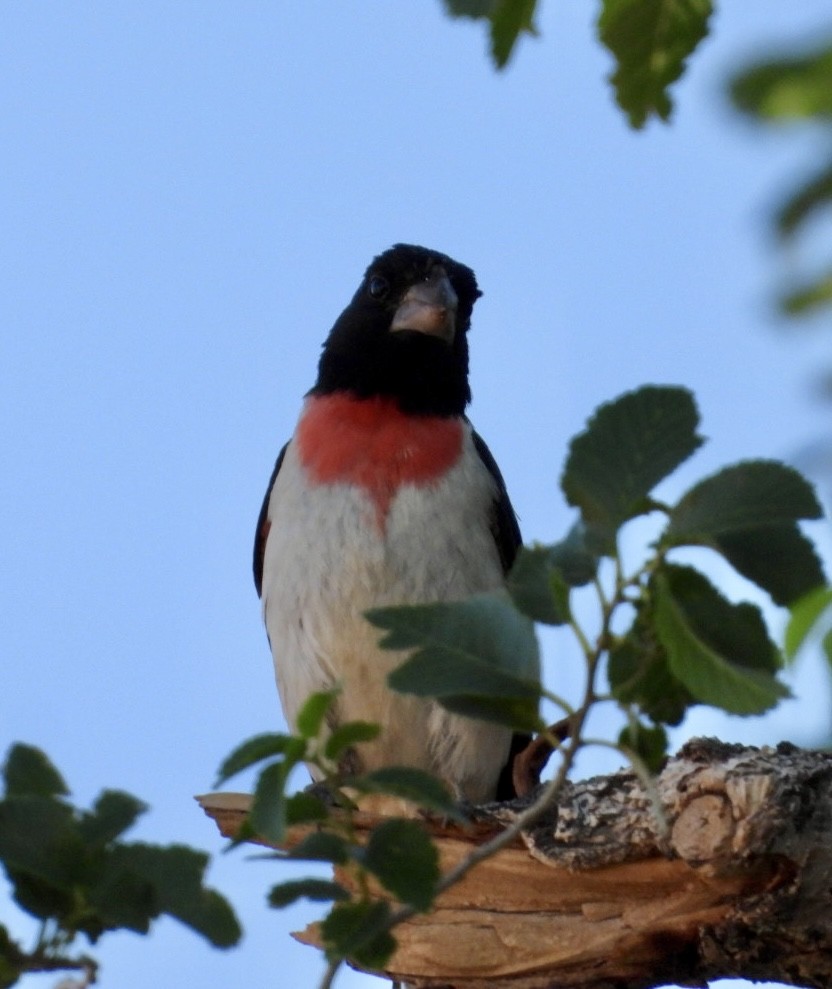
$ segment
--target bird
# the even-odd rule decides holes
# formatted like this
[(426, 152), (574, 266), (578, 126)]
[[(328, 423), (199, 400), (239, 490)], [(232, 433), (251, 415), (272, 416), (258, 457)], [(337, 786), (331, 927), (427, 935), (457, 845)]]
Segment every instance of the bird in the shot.
[(495, 459), (464, 413), (470, 401), (468, 335), (474, 303), (481, 294), (473, 270), (440, 252), (411, 244), (396, 244), (373, 259), (350, 303), (337, 318), (322, 347), (316, 382), (304, 397), (295, 432), (278, 455), (257, 522), (253, 566), (282, 706), (289, 726), (310, 694), (341, 687), (327, 718), (328, 731), (350, 720), (379, 724), (379, 737), (348, 752), (343, 770), (364, 773), (391, 765), (415, 767), (440, 777), (457, 800), (478, 803), (512, 797), (511, 760), (528, 739), (503, 726), (449, 712), (435, 700), (394, 693), (385, 678), (408, 654), (379, 648), (379, 632), (363, 614), (371, 608), (458, 600), (502, 588), (521, 542), (518, 521)]

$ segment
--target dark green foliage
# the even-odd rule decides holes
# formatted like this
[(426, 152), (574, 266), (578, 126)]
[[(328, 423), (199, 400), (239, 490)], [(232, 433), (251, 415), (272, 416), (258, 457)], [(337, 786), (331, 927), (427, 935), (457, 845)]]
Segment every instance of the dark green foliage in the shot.
[(285, 786), (290, 766), (284, 761), (274, 762), (262, 769), (258, 777), (248, 818), (248, 822), (255, 833), (274, 843), (280, 843), (284, 838), (287, 825), (287, 812)]
[[(780, 206), (775, 216), (775, 228), (782, 238), (786, 240), (791, 239), (804, 224), (806, 220), (816, 215), (818, 211), (832, 205), (832, 163), (827, 163), (824, 167), (805, 180)], [(827, 84), (832, 85), (832, 71)]]
[(370, 741), (378, 737), (380, 730), (378, 725), (359, 721), (337, 726), (325, 743), (324, 752), (327, 758), (337, 761), (348, 749), (357, 744)]
[(663, 539), (664, 546), (703, 545), (717, 550), (741, 573), (771, 595), (776, 604), (790, 605), (810, 590), (824, 583), (824, 573), (814, 548), (797, 527), (796, 520), (819, 518), (822, 512), (813, 489), (803, 477), (791, 468), (773, 461), (750, 461), (728, 467), (695, 485), (672, 510)]
[(114, 840), (129, 828), (140, 815), (149, 809), (146, 804), (129, 794), (122, 791), (104, 790), (96, 799), (91, 811), (82, 813), (77, 826), (83, 841), (89, 844), (104, 844)]
[(367, 793), (383, 793), (410, 801), (418, 806), (452, 819), (463, 819), (458, 806), (443, 783), (430, 774), (412, 767), (390, 766), (366, 773), (357, 779), (350, 781), (357, 789)]
[(793, 661), (796, 655), (808, 637), (816, 630), (821, 619), (829, 615), (832, 604), (832, 587), (820, 587), (810, 592), (794, 604), (791, 610), (790, 620), (785, 633), (784, 652), (787, 661)]
[[(573, 621), (569, 593), (596, 578), (598, 551), (617, 559), (619, 529), (634, 517), (661, 510), (668, 520), (643, 568), (628, 578), (621, 574), (610, 607), (631, 607), (631, 626), (615, 636), (607, 628), (598, 639), (599, 656), (606, 653), (611, 691), (620, 704), (639, 711), (656, 725), (680, 723), (689, 706), (703, 702), (737, 714), (761, 713), (789, 694), (776, 678), (780, 661), (758, 609), (749, 604), (731, 604), (698, 571), (673, 564), (667, 556), (680, 546), (709, 546), (723, 555), (736, 569), (769, 593), (775, 603), (790, 605), (826, 579), (813, 547), (797, 526), (798, 520), (817, 518), (821, 511), (812, 487), (794, 469), (773, 461), (752, 461), (733, 465), (694, 485), (674, 506), (657, 503), (652, 490), (701, 445), (696, 404), (687, 389), (649, 385), (603, 405), (571, 444), (561, 483), (568, 500), (581, 510), (581, 519), (561, 544), (523, 548), (507, 581), (513, 606), (533, 620), (558, 626)], [(530, 630), (520, 625), (508, 602), (494, 595), (464, 603), (385, 609), (369, 617), (391, 633), (381, 642), (385, 647), (414, 650), (409, 659), (389, 677), (392, 688), (434, 697), (454, 711), (520, 726), (525, 718), (512, 707), (523, 697), (535, 655)], [(656, 730), (650, 737), (655, 746), (665, 736)]]
[(530, 547), (521, 547), (508, 578), (507, 586), (513, 602), (519, 611), (534, 621), (552, 625), (561, 625), (569, 622), (569, 588), (554, 561), (552, 551), (553, 547), (536, 545)]
[(538, 0), (442, 0), (449, 16), (488, 20), (491, 55), (496, 67), (500, 69), (506, 66), (522, 33), (537, 34), (534, 24), (534, 16)]
[(439, 861), (437, 849), (422, 827), (416, 821), (394, 818), (383, 823), (374, 828), (359, 860), (382, 884), (402, 902), (410, 905), (420, 911), (428, 910), (432, 902), (436, 884), (439, 878)]
[(48, 797), (69, 795), (69, 791), (61, 775), (42, 750), (21, 743), (12, 747), (7, 755), (3, 771), (6, 797), (24, 795)]
[(0, 924), (0, 989), (5, 989), (16, 984), (26, 968), (26, 953), (21, 945), (14, 941), (5, 927)]
[(0, 936), (0, 985), (12, 985), (30, 966), (35, 967), (43, 960), (65, 962), (70, 969), (94, 964), (64, 955), (80, 934), (93, 943), (106, 932), (122, 928), (145, 934), (160, 914), (172, 915), (218, 947), (229, 947), (238, 941), (242, 932), (230, 906), (218, 893), (202, 885), (209, 856), (182, 845), (159, 846), (119, 839), (147, 807), (135, 797), (121, 791), (104, 790), (89, 810), (81, 810), (69, 803), (67, 786), (46, 756), (34, 747), (18, 744), (10, 750), (3, 771), (5, 791), (0, 803), (0, 857), (17, 905), (44, 923), (44, 930), (53, 932), (64, 953), (58, 958), (51, 957), (47, 942), (30, 956), (13, 943), (4, 928)]
[[(601, 0), (598, 27), (599, 38), (614, 57), (617, 66), (610, 77), (617, 102), (634, 128), (641, 128), (652, 115), (667, 122), (673, 107), (668, 90), (684, 72), (687, 60), (707, 34), (712, 10), (711, 0)], [(505, 68), (512, 56), (523, 33), (537, 35), (535, 15), (539, 7), (537, 0), (443, 0), (445, 9), (451, 17), (485, 20), (488, 24), (492, 61), (498, 69)]]
[(611, 77), (618, 105), (625, 111), (632, 126), (640, 129), (653, 113), (666, 122), (673, 108), (667, 89), (684, 73), (687, 59), (707, 34), (712, 8), (711, 0), (604, 0), (598, 26), (600, 39), (616, 59), (616, 68)]
[(443, 0), (445, 6), (448, 13), (454, 17), (465, 17), (473, 19), (489, 18), (496, 7), (497, 0)]
[(285, 816), (287, 826), (306, 823), (322, 821), (327, 818), (329, 811), (327, 804), (321, 799), (312, 793), (305, 791), (299, 791), (286, 799)]
[(297, 740), (293, 736), (273, 733), (264, 733), (247, 740), (234, 749), (223, 762), (218, 772), (214, 785), (220, 786), (233, 776), (255, 764), (267, 758), (282, 756), (297, 749)]
[[(275, 759), (260, 771), (255, 787), (251, 808), (237, 841), (245, 840), (257, 834), (275, 843), (282, 842), (288, 824), (320, 819), (322, 811), (320, 801), (307, 800), (302, 797), (289, 804), (286, 792), (286, 783), (293, 769), (308, 756), (310, 734), (291, 735), (264, 733), (242, 743), (224, 760), (217, 774), (217, 784), (225, 782), (232, 776), (265, 760)], [(319, 731), (337, 695), (337, 690), (311, 695), (298, 714), (298, 722), (303, 724), (303, 732)]]
[(793, 57), (783, 57), (761, 62), (746, 69), (735, 77), (729, 90), (736, 106), (747, 114), (762, 118), (794, 120), (815, 117), (832, 117), (832, 47), (826, 44), (821, 47)]
[(540, 695), (538, 646), (532, 623), (515, 609), (505, 594), (482, 594), (460, 602), (377, 609), (368, 613), (369, 620), (389, 633), (380, 641), (383, 647), (393, 649), (416, 648), (411, 656), (388, 677), (389, 685), (396, 691), (434, 697), (444, 706), (455, 712), (497, 722), (520, 729), (536, 729), (540, 723), (537, 710)]
[(338, 695), (338, 689), (312, 694), (306, 701), (298, 713), (296, 720), (298, 734), (304, 738), (309, 739), (314, 738), (320, 733), (326, 717), (333, 705)]
[(525, 32), (533, 35), (537, 34), (533, 21), (537, 0), (495, 0), (491, 14), (491, 53), (497, 67), (502, 68), (508, 63), (521, 34)]
[(325, 831), (317, 831), (309, 834), (291, 850), (288, 857), (300, 860), (328, 862), (339, 866), (349, 861), (350, 849), (348, 842), (340, 835)]
[(635, 720), (621, 731), (618, 741), (621, 746), (633, 753), (640, 759), (651, 773), (658, 773), (661, 769), (666, 757), (668, 742), (667, 734), (663, 726), (659, 725), (649, 726)]
[(329, 959), (350, 958), (360, 966), (372, 969), (381, 969), (395, 948), (395, 941), (389, 932), (390, 908), (386, 902), (365, 900), (337, 904), (321, 924), (321, 932)]
[(590, 535), (598, 539), (598, 549), (608, 555), (614, 551), (616, 531), (629, 519), (653, 509), (648, 497), (653, 488), (699, 447), (703, 439), (697, 434), (698, 414), (692, 394), (684, 388), (647, 386), (601, 406), (590, 419), (585, 430), (572, 440), (561, 480), (561, 486), (570, 504), (579, 508)]
[(659, 640), (649, 608), (646, 602), (638, 613), (628, 633), (616, 641), (609, 653), (608, 675), (613, 696), (622, 704), (635, 706), (654, 722), (675, 726), (681, 722), (688, 707), (695, 703), (694, 697), (670, 669), (666, 650)]
[(798, 316), (814, 312), (832, 304), (832, 269), (818, 278), (806, 281), (785, 294), (781, 301), (781, 308), (786, 315)]
[(825, 577), (822, 565), (811, 541), (803, 534), (795, 523), (782, 523), (725, 533), (717, 538), (714, 546), (737, 571), (767, 592), (775, 603), (782, 606), (791, 606), (806, 594), (824, 583)]
[(696, 700), (738, 714), (761, 714), (790, 693), (774, 678), (780, 664), (777, 649), (770, 640), (760, 610), (747, 602), (735, 605), (726, 600), (702, 574), (692, 568), (668, 565), (656, 575), (652, 586), (655, 602), (654, 622), (657, 634), (667, 654), (669, 668)]
[[(806, 130), (825, 131), (828, 143), (832, 126), (832, 45), (828, 37), (823, 44), (812, 43), (811, 47), (776, 58), (760, 61), (737, 74), (730, 84), (730, 95), (736, 107), (763, 126), (782, 128), (783, 121), (802, 122)], [(783, 240), (791, 242), (809, 221), (816, 218), (832, 204), (832, 161), (827, 156), (825, 161), (814, 160), (804, 168), (804, 178), (784, 196), (773, 216), (774, 232)], [(828, 262), (809, 273), (798, 277), (779, 299), (780, 309), (789, 316), (802, 316), (832, 306), (832, 267)]]
[(574, 525), (565, 539), (551, 546), (534, 545), (530, 547), (521, 547), (507, 581), (507, 586), (515, 606), (532, 620), (554, 625), (564, 624), (570, 620), (569, 599), (570, 588), (584, 586), (591, 582), (597, 570), (598, 558), (587, 546), (586, 527), (580, 522)]
[(818, 518), (823, 514), (811, 485), (794, 469), (774, 461), (757, 460), (739, 463), (726, 468), (694, 485), (672, 510), (665, 540), (668, 545), (709, 545), (723, 535), (761, 526)]
[(280, 908), (290, 905), (299, 899), (304, 898), (314, 901), (339, 901), (348, 899), (349, 895), (345, 889), (337, 883), (332, 881), (314, 878), (289, 881), (273, 886), (268, 897), (269, 906)]

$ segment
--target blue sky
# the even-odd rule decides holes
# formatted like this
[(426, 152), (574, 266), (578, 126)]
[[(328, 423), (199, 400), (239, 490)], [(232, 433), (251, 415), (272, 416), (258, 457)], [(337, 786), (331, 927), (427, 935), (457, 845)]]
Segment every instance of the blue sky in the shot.
[[(481, 26), (444, 19), (438, 2), (222, 3), (212, 0), (40, 4), (6, 0), (0, 20), (0, 400), (2, 571), (0, 743), (23, 739), (49, 751), (84, 804), (106, 785), (127, 788), (153, 805), (135, 836), (220, 850), (221, 843), (190, 797), (209, 788), (219, 760), (243, 737), (283, 726), (249, 566), (253, 526), (275, 455), (292, 430), (302, 395), (313, 381), (320, 343), (373, 255), (396, 241), (424, 242), (474, 267), (483, 290), (472, 328), (473, 421), (496, 453), (528, 539), (557, 539), (572, 521), (556, 484), (567, 443), (598, 403), (643, 382), (684, 383), (696, 392), (710, 442), (667, 493), (727, 462), (751, 456), (789, 457), (825, 429), (825, 409), (809, 398), (810, 382), (827, 354), (822, 335), (781, 332), (767, 302), (781, 265), (766, 235), (765, 210), (812, 150), (811, 139), (760, 134), (733, 115), (722, 97), (722, 82), (740, 58), (830, 25), (827, 2), (726, 4), (681, 86), (674, 126), (630, 132), (604, 80), (611, 63), (591, 34), (592, 4), (544, 2), (539, 41), (526, 40), (506, 74), (490, 69)], [(287, 937), (317, 913), (304, 907), (282, 915), (264, 908), (264, 891), (286, 874), (237, 852), (216, 859), (210, 877), (236, 904), (248, 934), (240, 950), (216, 953), (172, 922), (162, 922), (149, 942), (125, 933), (102, 943), (103, 985), (313, 986), (322, 963)], [(738, 740), (812, 742), (829, 727), (829, 687), (819, 666), (804, 662), (793, 685), (798, 698), (767, 720), (717, 719), (697, 713), (678, 735), (707, 731)], [(579, 670), (566, 645), (547, 639), (547, 678), (562, 692), (577, 689)], [(338, 984), (346, 989), (378, 983), (350, 972)], [(12, 906), (0, 900), (0, 920), (21, 929)]]

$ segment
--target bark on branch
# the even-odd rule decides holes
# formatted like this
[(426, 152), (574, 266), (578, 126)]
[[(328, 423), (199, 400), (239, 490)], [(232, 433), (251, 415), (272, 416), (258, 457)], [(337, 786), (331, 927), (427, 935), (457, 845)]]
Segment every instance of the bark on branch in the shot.
[[(421, 989), (643, 989), (674, 983), (698, 985), (729, 975), (818, 988), (832, 986), (832, 756), (782, 745), (775, 749), (746, 748), (699, 738), (685, 746), (655, 780), (663, 821), (658, 818), (640, 781), (629, 771), (567, 785), (556, 808), (518, 843), (478, 866), (459, 884), (441, 895), (431, 913), (418, 916), (395, 929), (398, 946), (386, 974)], [(432, 825), (445, 871), (454, 866), (478, 842), (512, 820), (528, 800), (479, 808), (475, 826), (467, 831)], [(234, 836), (245, 814), (247, 798), (223, 793), (197, 798), (225, 835)], [(297, 937), (308, 943), (319, 944), (314, 924)]]

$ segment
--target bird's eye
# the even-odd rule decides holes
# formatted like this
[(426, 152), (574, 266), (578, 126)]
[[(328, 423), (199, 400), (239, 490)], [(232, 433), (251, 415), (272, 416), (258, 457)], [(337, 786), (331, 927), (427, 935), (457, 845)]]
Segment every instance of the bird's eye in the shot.
[(389, 290), (389, 283), (386, 278), (380, 275), (373, 275), (369, 282), (368, 290), (371, 297), (378, 300), (383, 298)]

